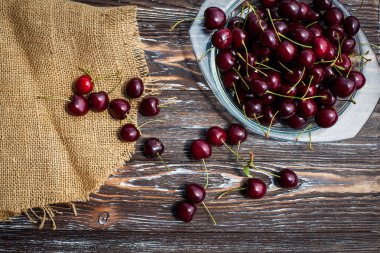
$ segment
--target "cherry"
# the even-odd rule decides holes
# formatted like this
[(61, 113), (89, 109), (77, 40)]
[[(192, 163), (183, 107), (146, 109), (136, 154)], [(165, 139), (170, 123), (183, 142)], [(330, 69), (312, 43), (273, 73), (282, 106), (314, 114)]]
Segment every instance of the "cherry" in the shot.
[(259, 118), (259, 122), (264, 125), (269, 126), (271, 123), (274, 124), (277, 122), (277, 116), (275, 116), (275, 112), (273, 108), (271, 107), (265, 107), (263, 111), (262, 117)]
[(324, 58), (325, 61), (335, 61), (335, 60), (337, 56), (337, 48), (334, 44), (330, 43), (330, 48), (326, 54)]
[(93, 92), (89, 94), (88, 99), (89, 106), (93, 111), (97, 112), (101, 112), (105, 111), (108, 107), (109, 103), (109, 98), (107, 93), (103, 91), (99, 91), (101, 92)]
[(329, 10), (332, 6), (332, 0), (313, 0), (313, 7), (320, 11), (324, 11)]
[(319, 110), (318, 111), (315, 117), (315, 121), (317, 125), (323, 128), (328, 128), (334, 125), (338, 119), (338, 115), (335, 109), (333, 108), (323, 108)]
[(213, 46), (219, 49), (225, 49), (229, 48), (232, 44), (233, 36), (231, 31), (227, 28), (223, 28), (218, 30), (212, 35), (212, 42)]
[(302, 21), (307, 20), (308, 20), (309, 16), (309, 13), (311, 9), (309, 5), (309, 4), (301, 2), (297, 3), (299, 4), (300, 8), (298, 15), (298, 19)]
[[(248, 64), (249, 67), (254, 66), (255, 64), (256, 59), (254, 55), (251, 53), (247, 53), (249, 54), (243, 53), (245, 54), (241, 55), (241, 60), (244, 59), (242, 65), (244, 65)], [(250, 71), (252, 72), (249, 72), (247, 78), (251, 78), (251, 79), (255, 78), (259, 78), (260, 77), (258, 72), (254, 71)]]
[(273, 29), (268, 29), (266, 30), (261, 32), (260, 35), (260, 41), (264, 46), (269, 48), (272, 49), (276, 49), (280, 43), (278, 37), (276, 33)]
[(278, 114), (280, 119), (287, 119), (291, 117), (296, 114), (297, 110), (297, 106), (295, 102), (290, 100), (281, 100), (278, 106), (279, 113)]
[(176, 213), (177, 218), (182, 221), (185, 222), (191, 222), (197, 210), (197, 208), (194, 204), (185, 202), (180, 202), (182, 203), (177, 204)]
[(314, 65), (308, 72), (309, 79), (313, 78), (312, 80), (312, 84), (317, 84), (323, 81), (324, 79), (325, 73), (325, 69), (323, 68), (319, 65)]
[(236, 63), (236, 59), (234, 55), (231, 50), (222, 50), (217, 54), (216, 59), (216, 63), (218, 67), (221, 71), (227, 71), (231, 69)]
[(252, 118), (258, 117), (262, 114), (263, 108), (262, 102), (258, 99), (257, 98), (254, 98), (244, 101), (243, 106), (244, 111), (247, 117)]
[(231, 31), (235, 28), (240, 28), (241, 30), (244, 26), (244, 22), (245, 20), (241, 17), (237, 16), (233, 16), (235, 17), (230, 18), (228, 23), (227, 28), (231, 30)]
[(259, 42), (257, 41), (252, 44), (252, 54), (256, 57), (260, 59), (265, 59), (270, 57), (272, 53), (272, 50), (266, 47)]
[(355, 39), (351, 37), (348, 37), (344, 39), (341, 46), (341, 50), (343, 53), (350, 54), (354, 51), (356, 45), (356, 41)]
[(324, 13), (323, 20), (326, 24), (327, 26), (340, 25), (343, 23), (344, 16), (342, 11), (338, 8), (336, 7), (332, 7)]
[(281, 75), (278, 73), (274, 71), (271, 71), (267, 73), (266, 81), (269, 90), (274, 92), (278, 91), (281, 87), (282, 83), (281, 79)]
[(306, 119), (296, 114), (295, 114), (286, 121), (288, 125), (292, 128), (297, 129), (301, 129), (305, 127), (308, 121), (308, 119)]
[(221, 9), (217, 7), (210, 7), (206, 9), (204, 13), (204, 19), (205, 17), (204, 25), (206, 28), (210, 30), (217, 29), (224, 27), (226, 23), (226, 16), (225, 12)]
[(268, 24), (262, 18), (258, 18), (258, 20), (254, 13), (250, 13), (248, 17), (248, 32), (251, 36), (255, 36), (259, 34), (261, 32), (267, 29), (268, 29)]
[(118, 119), (120, 120), (124, 119), (129, 112), (131, 107), (129, 102), (123, 99), (115, 99), (111, 101), (109, 105), (109, 112), (114, 119)]
[(223, 79), (223, 83), (225, 88), (228, 90), (233, 90), (237, 83), (239, 82), (240, 78), (240, 77), (235, 71), (231, 70), (226, 72), (225, 73)]
[(144, 152), (146, 156), (150, 157), (161, 156), (164, 151), (164, 146), (162, 142), (159, 139), (155, 138), (149, 138), (145, 140), (144, 145)]
[(265, 93), (268, 89), (268, 85), (264, 80), (256, 79), (252, 82), (250, 83), (250, 87), (253, 93), (254, 94), (260, 96), (264, 95)]
[(310, 22), (315, 22), (320, 20), (321, 16), (321, 14), (312, 9), (310, 9), (307, 15), (307, 16), (306, 20)]
[(311, 49), (305, 49), (299, 53), (296, 60), (298, 65), (303, 66), (308, 69), (314, 66), (315, 61), (316, 57), (314, 51)]
[(278, 0), (260, 0), (260, 2), (263, 8), (271, 8), (276, 6), (278, 2)]
[(191, 153), (193, 158), (197, 160), (205, 159), (206, 158), (210, 157), (212, 153), (212, 149), (210, 145), (207, 141), (199, 139), (198, 140), (194, 140), (191, 145), (190, 150)]
[(340, 69), (340, 71), (345, 73), (349, 71), (351, 69), (352, 63), (349, 57), (346, 53), (342, 53), (340, 58), (339, 56), (335, 64), (338, 66), (339, 66), (343, 69)]
[(278, 58), (281, 62), (288, 62), (292, 61), (295, 57), (297, 53), (297, 47), (292, 43), (286, 40), (282, 42), (279, 45), (276, 50), (276, 54)]
[(298, 96), (303, 97), (303, 96), (307, 97), (311, 97), (316, 96), (317, 92), (317, 89), (315, 85), (305, 86), (307, 85), (299, 85), (297, 91)]
[(140, 110), (139, 108), (140, 113), (144, 116), (148, 116), (148, 117), (157, 115), (160, 112), (159, 101), (156, 97), (147, 97), (142, 100), (140, 104)]
[(241, 49), (245, 47), (243, 46), (247, 44), (248, 37), (247, 33), (243, 30), (239, 28), (234, 28), (232, 31), (232, 47), (235, 49)]
[(262, 106), (269, 106), (273, 105), (276, 101), (277, 100), (276, 96), (275, 96), (271, 94), (268, 93), (266, 94), (262, 97), (261, 96), (261, 100)]
[(356, 90), (358, 90), (362, 88), (365, 84), (366, 83), (366, 79), (364, 75), (361, 72), (357, 71), (351, 71), (348, 77), (354, 82)]
[(242, 125), (235, 123), (230, 125), (227, 131), (228, 138), (228, 142), (232, 145), (236, 145), (240, 143), (242, 143), (247, 140), (248, 135), (246, 130)]
[(280, 20), (276, 20), (275, 22), (274, 20), (274, 25), (278, 33), (285, 34), (287, 34), (289, 30), (288, 24), (285, 22)]
[(346, 78), (342, 76), (339, 76), (333, 80), (332, 86), (334, 93), (337, 97), (344, 98), (345, 98), (351, 95), (355, 90), (355, 85), (354, 81), (348, 78)]
[(83, 95), (88, 93), (92, 91), (93, 87), (93, 83), (92, 78), (87, 74), (83, 74), (85, 75), (82, 75), (75, 81), (73, 85), (73, 92), (79, 95)]
[(135, 125), (128, 123), (123, 126), (120, 131), (119, 134), (121, 140), (127, 142), (134, 142), (140, 137), (140, 133), (139, 129), (135, 127)]
[(332, 93), (330, 89), (326, 88), (322, 88), (317, 91), (317, 95), (322, 97), (317, 98), (316, 101), (318, 104), (327, 107), (331, 107), (335, 105), (337, 100), (336, 96)]
[(130, 98), (138, 98), (143, 94), (144, 90), (144, 86), (143, 82), (140, 78), (136, 77), (131, 79), (130, 79), (127, 84), (125, 90), (125, 95)]
[(313, 37), (315, 38), (316, 37), (320, 37), (324, 35), (324, 28), (318, 23), (311, 25), (308, 29)]
[(312, 33), (308, 30), (304, 28), (298, 28), (297, 30), (296, 28), (292, 34), (292, 35), (295, 41), (300, 43), (304, 45), (306, 45), (310, 44), (313, 38), (312, 35)]
[(297, 86), (287, 84), (283, 84), (280, 89), (279, 92), (282, 95), (293, 97), (297, 95), (298, 91), (298, 90)]
[(326, 34), (326, 37), (331, 41), (329, 42), (337, 43), (335, 44), (341, 43), (343, 39), (345, 34), (344, 34), (345, 32), (342, 26), (338, 25), (333, 25), (329, 27), (328, 27), (325, 34)]
[(280, 176), (277, 180), (278, 185), (284, 188), (293, 188), (297, 186), (298, 182), (298, 178), (295, 172), (289, 169), (284, 169), (279, 172), (279, 176)]
[(194, 183), (190, 184), (188, 184), (185, 189), (186, 195), (185, 193), (185, 198), (190, 202), (196, 204), (203, 202), (206, 196), (206, 192), (204, 187), (198, 184)]
[(212, 145), (219, 146), (223, 145), (226, 141), (227, 138), (227, 134), (225, 130), (217, 126), (213, 126), (207, 130), (206, 138), (208, 142)]
[(282, 16), (287, 18), (290, 20), (297, 20), (299, 14), (300, 8), (299, 4), (296, 2), (285, 0), (286, 1), (281, 1), (278, 6), (279, 12)]
[(290, 83), (294, 84), (298, 82), (302, 81), (305, 75), (304, 70), (301, 68), (300, 68), (297, 67), (292, 70), (285, 73), (284, 78), (284, 79)]
[(300, 22), (296, 21), (292, 22), (290, 22), (288, 26), (289, 30), (289, 35), (292, 36), (294, 35), (294, 31), (297, 29), (303, 29), (305, 28)]
[(66, 107), (67, 112), (73, 116), (83, 116), (87, 114), (89, 110), (89, 106), (87, 101), (85, 97), (81, 95), (74, 94), (71, 98)]
[(343, 26), (344, 26), (344, 30), (345, 32), (348, 36), (352, 36), (356, 35), (360, 28), (360, 23), (358, 19), (356, 17), (352, 16), (349, 16), (345, 18)]
[(305, 100), (301, 100), (298, 104), (298, 108), (297, 112), (300, 116), (305, 118), (309, 118), (315, 115), (316, 114), (318, 109), (317, 106), (316, 102), (312, 99), (309, 99)]
[(313, 43), (313, 47), (316, 57), (321, 59), (325, 57), (330, 49), (331, 46), (329, 40), (324, 37), (320, 36), (322, 37), (318, 37), (314, 38)]
[(331, 66), (327, 65), (324, 69), (324, 73), (325, 73), (323, 78), (323, 82), (328, 82), (332, 80), (337, 76), (335, 72)]
[(259, 199), (263, 197), (266, 194), (267, 188), (264, 182), (261, 180), (257, 178), (249, 178), (247, 181), (247, 196), (253, 199)]

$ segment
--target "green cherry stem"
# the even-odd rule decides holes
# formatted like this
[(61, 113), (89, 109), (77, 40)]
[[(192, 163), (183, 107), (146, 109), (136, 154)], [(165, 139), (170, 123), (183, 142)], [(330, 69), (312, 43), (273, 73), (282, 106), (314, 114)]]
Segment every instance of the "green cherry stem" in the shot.
[(277, 36), (279, 41), (281, 42), (281, 39), (277, 30), (274, 24), (274, 22), (272, 18), (270, 10), (267, 8), (266, 10), (268, 14), (270, 20), (273, 28)]
[(287, 98), (302, 100), (307, 100), (317, 98), (326, 98), (326, 96), (320, 96), (320, 95), (309, 97), (301, 98), (303, 97), (291, 96), (284, 95), (277, 93), (273, 92), (269, 90), (268, 90), (265, 92), (276, 96)]
[(217, 223), (212, 214), (204, 202), (203, 200), (201, 203), (206, 212), (211, 219), (214, 225), (217, 225)]
[(306, 26), (305, 25), (305, 29), (306, 29), (312, 26), (313, 25), (318, 23), (320, 21), (315, 21), (311, 23)]
[(269, 138), (270, 131), (273, 123), (273, 121), (276, 116), (279, 112), (280, 111), (277, 111), (272, 118), (270, 124), (266, 133), (265, 134), (265, 138)]
[(281, 66), (286, 70), (291, 73), (293, 73), (293, 71), (291, 70), (282, 63), (280, 61), (278, 62), (280, 65)]
[(163, 120), (153, 120), (145, 122), (144, 123), (137, 127), (138, 130), (139, 128), (139, 130), (145, 125), (156, 122), (165, 123), (165, 121)]
[(310, 124), (306, 127), (306, 128), (301, 131), (295, 138), (295, 141), (298, 141), (298, 138), (307, 130), (313, 126)]
[[(239, 53), (236, 54), (240, 57), (238, 58), (241, 58), (246, 64), (246, 65), (261, 73), (262, 74), (267, 77), (267, 74), (259, 69), (255, 67), (248, 63), (248, 60), (244, 59), (244, 57)], [(239, 75), (238, 72), (237, 74)], [(248, 55), (247, 56), (248, 58)]]
[(272, 173), (262, 169), (255, 166), (251, 167), (256, 170), (260, 171), (264, 173), (275, 177), (280, 178), (280, 176), (276, 174)]
[(189, 18), (177, 21), (174, 25), (169, 28), (170, 33), (171, 32), (174, 31), (175, 28), (180, 24), (184, 22), (187, 22), (197, 20), (202, 20), (205, 18), (201, 17), (203, 18)]
[(204, 52), (202, 54), (199, 59), (197, 59), (198, 62), (202, 61), (205, 56), (213, 49), (216, 47), (211, 46), (213, 47), (211, 47)]
[(299, 79), (287, 92), (288, 95), (291, 91), (293, 89), (301, 82), (304, 76), (305, 72), (305, 67), (303, 67), (302, 75), (301, 75)]
[(299, 46), (306, 48), (311, 48), (313, 47), (309, 45), (305, 45), (297, 42), (291, 39), (280, 33), (278, 33), (280, 37), (281, 37), (288, 40), (293, 43)]
[(247, 89), (249, 89), (249, 85), (246, 83), (244, 79), (236, 68), (233, 68), (233, 69), (235, 72), (240, 78), (245, 85)]
[(237, 146), (236, 157), (237, 162), (239, 162), (240, 155), (239, 154), (241, 141), (239, 141)]
[(164, 166), (168, 171), (172, 171), (167, 165), (159, 153), (157, 153), (157, 157), (160, 159)]
[(306, 96), (311, 85), (312, 81), (314, 77), (313, 75), (310, 79), (309, 84), (308, 82), (308, 86), (306, 90), (306, 91), (302, 97), (303, 100)]
[(235, 83), (233, 83), (233, 87), (234, 91), (235, 94), (239, 105), (241, 105), (241, 104), (236, 88)]
[(254, 118), (257, 123), (259, 126), (264, 135), (267, 133), (265, 131), (258, 119), (256, 115), (256, 113), (254, 113)]
[(223, 192), (219, 195), (218, 195), (217, 199), (219, 199), (226, 195), (230, 193), (239, 191), (246, 190), (245, 186), (244, 188), (237, 188), (228, 190)]
[(208, 189), (207, 188), (209, 184), (209, 173), (204, 159), (202, 159), (202, 163), (204, 168), (206, 180), (204, 188)]

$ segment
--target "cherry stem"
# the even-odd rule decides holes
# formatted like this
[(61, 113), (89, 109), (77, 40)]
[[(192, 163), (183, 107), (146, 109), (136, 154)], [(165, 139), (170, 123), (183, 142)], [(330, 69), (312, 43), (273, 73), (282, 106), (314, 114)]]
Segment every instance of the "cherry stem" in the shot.
[(302, 100), (307, 100), (317, 98), (326, 98), (326, 96), (320, 96), (320, 95), (309, 97), (301, 98), (303, 97), (290, 96), (284, 95), (270, 91), (271, 90), (268, 90), (265, 92), (276, 96), (287, 98)]
[(213, 47), (211, 47), (208, 49), (203, 53), (202, 54), (199, 59), (197, 59), (198, 62), (202, 61), (205, 56), (213, 49), (216, 47), (211, 46)]
[[(249, 75), (248, 72), (249, 68), (247, 67), (249, 67), (248, 58), (248, 50), (244, 42), (244, 41), (243, 39), (242, 43), (245, 50), (246, 56), (246, 61), (245, 59), (246, 65), (246, 69), (247, 75)], [(242, 58), (241, 55), (239, 54), (240, 56), (238, 56)]]
[(164, 166), (168, 171), (173, 171), (166, 165), (165, 161), (164, 161), (159, 153), (157, 153), (157, 157), (160, 159)]
[(362, 0), (360, 6), (359, 7), (355, 12), (354, 16), (357, 16), (357, 14), (361, 9), (363, 5), (364, 1), (365, 0)]
[(312, 81), (314, 77), (313, 75), (310, 79), (309, 84), (308, 82), (308, 86), (306, 90), (306, 91), (302, 97), (303, 100), (306, 96), (311, 85)]
[(281, 66), (286, 70), (291, 73), (293, 73), (293, 71), (291, 70), (282, 63), (279, 61), (278, 62), (280, 65)]
[(228, 149), (230, 151), (235, 155), (240, 158), (240, 155), (235, 151), (226, 143), (223, 141), (222, 142)]
[[(245, 59), (244, 58), (240, 53), (237, 53), (237, 54), (239, 57), (240, 58), (244, 61), (247, 65), (248, 66), (259, 72), (265, 76), (267, 77), (267, 74), (259, 69), (255, 67), (248, 63), (249, 62)], [(235, 71), (237, 71), (236, 68)], [(248, 53), (247, 56), (248, 58)], [(239, 73), (238, 75), (240, 76)]]
[(135, 121), (128, 115), (130, 114), (126, 114), (126, 118), (131, 122)]
[(295, 137), (295, 141), (298, 141), (298, 138), (308, 129), (312, 127), (311, 123), (310, 125), (309, 125), (304, 129)]
[(315, 21), (311, 23), (306, 26), (305, 25), (305, 29), (306, 29), (315, 24), (319, 22), (320, 21)]
[(202, 20), (205, 18), (187, 18), (189, 19), (185, 19), (177, 21), (173, 26), (169, 28), (170, 33), (171, 32), (175, 30), (173, 29), (177, 28), (175, 27), (182, 23), (185, 22), (197, 20)]
[(117, 73), (119, 74), (117, 74), (119, 78), (119, 82), (111, 89), (112, 90), (107, 93), (109, 94), (113, 93), (116, 89), (118, 87), (122, 84), (122, 78), (120, 72)]
[(240, 78), (245, 85), (248, 90), (249, 88), (249, 87), (247, 83), (246, 83), (244, 79), (241, 75), (238, 70), (235, 69), (237, 68), (233, 68), (233, 69), (235, 72)]
[(270, 69), (279, 73), (280, 73), (282, 72), (274, 68), (269, 66), (262, 63), (256, 62), (257, 65), (263, 66), (268, 69)]
[(248, 8), (249, 6), (250, 10), (252, 10), (255, 15), (260, 27), (262, 30), (263, 31), (264, 31), (264, 27), (263, 29), (261, 22), (259, 21), (261, 20), (257, 13), (255, 9), (255, 7), (248, 3)]
[(256, 115), (256, 113), (254, 113), (254, 118), (259, 126), (264, 135), (266, 134), (266, 133), (258, 119)]
[(78, 67), (79, 70), (85, 74), (91, 77), (91, 72), (87, 69), (81, 68), (83, 67)]
[(52, 100), (59, 100), (68, 102), (72, 102), (71, 101), (70, 99), (60, 98), (62, 97), (48, 96), (38, 96), (35, 98), (39, 99)]
[(274, 24), (274, 22), (271, 15), (270, 10), (267, 8), (266, 10), (268, 14), (270, 20), (273, 28), (280, 42), (281, 42), (281, 39), (277, 30)]
[(227, 194), (238, 191), (246, 190), (248, 188), (243, 187), (245, 188), (237, 188), (228, 190), (221, 193), (217, 198), (218, 199), (219, 199), (226, 195)]
[(309, 149), (312, 150), (313, 150), (312, 142), (312, 138), (311, 131), (312, 129), (310, 124), (309, 133)]
[(309, 45), (305, 45), (297, 42), (291, 39), (280, 33), (278, 33), (280, 37), (282, 37), (299, 46), (306, 48), (311, 48), (313, 47)]
[(205, 173), (206, 181), (204, 188), (208, 189), (207, 188), (209, 184), (209, 173), (204, 159), (202, 159), (202, 161), (204, 168)]
[(148, 121), (144, 123), (137, 127), (138, 130), (142, 130), (140, 129), (145, 125), (155, 122), (159, 122), (164, 123), (166, 122), (163, 120), (150, 120), (152, 121)]
[(207, 214), (208, 214), (212, 221), (214, 225), (217, 225), (217, 223), (212, 214), (204, 202), (203, 200), (201, 203)]
[(262, 172), (275, 177), (280, 178), (280, 176), (271, 172), (269, 172), (260, 168), (259, 168), (255, 166), (251, 167), (254, 169)]
[(338, 101), (350, 102), (354, 104), (356, 104), (356, 101), (351, 97), (348, 99), (339, 99)]
[(236, 88), (235, 83), (233, 83), (233, 87), (234, 91), (235, 94), (239, 105), (241, 105), (241, 104)]
[(241, 141), (239, 141), (237, 146), (236, 157), (237, 162), (239, 162), (240, 155), (239, 154)]
[(273, 121), (276, 116), (279, 112), (278, 110), (273, 116), (271, 120), (270, 124), (266, 133), (265, 134), (265, 138), (269, 138), (270, 131), (273, 123)]
[(305, 67), (303, 67), (302, 75), (301, 76), (297, 82), (287, 91), (287, 94), (289, 94), (293, 88), (294, 89), (302, 80), (305, 72)]

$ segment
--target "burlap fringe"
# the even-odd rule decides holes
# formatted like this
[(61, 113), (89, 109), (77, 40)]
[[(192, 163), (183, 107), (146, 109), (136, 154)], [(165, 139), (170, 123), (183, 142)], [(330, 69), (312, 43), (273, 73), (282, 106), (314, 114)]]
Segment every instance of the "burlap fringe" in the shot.
[[(61, 214), (63, 213), (57, 210), (59, 207), (54, 206), (50, 205), (46, 205), (38, 208), (34, 208), (24, 209), (23, 212), (27, 217), (32, 224), (39, 224), (38, 228), (42, 230), (45, 226), (45, 222), (47, 221), (51, 221), (51, 229), (56, 231), (57, 227), (54, 218), (57, 214)], [(67, 204), (71, 209), (74, 215), (76, 216), (78, 215), (77, 210), (74, 203), (72, 202), (68, 202)]]

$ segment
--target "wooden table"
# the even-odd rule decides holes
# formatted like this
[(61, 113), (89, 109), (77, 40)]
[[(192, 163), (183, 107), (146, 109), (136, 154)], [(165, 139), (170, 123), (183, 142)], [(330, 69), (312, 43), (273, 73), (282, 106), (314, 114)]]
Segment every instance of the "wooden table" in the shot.
[[(166, 146), (164, 158), (174, 171), (168, 173), (159, 161), (145, 158), (141, 153), (141, 141), (137, 145), (137, 151), (132, 160), (115, 175), (108, 180), (98, 193), (91, 195), (91, 201), (77, 204), (78, 216), (74, 217), (69, 208), (62, 206), (63, 214), (56, 218), (58, 230), (52, 233), (47, 225), (41, 232), (24, 217), (15, 218), (10, 222), (0, 224), (0, 251), (109, 251), (113, 250), (128, 252), (156, 251), (252, 252), (256, 251), (287, 252), (319, 252), (323, 251), (360, 252), (380, 252), (380, 157), (379, 146), (380, 108), (379, 103), (365, 126), (356, 138), (334, 143), (315, 144), (311, 152), (306, 144), (290, 142), (267, 140), (256, 134), (250, 134), (248, 141), (242, 145), (242, 153), (247, 155), (250, 149), (255, 151), (256, 165), (275, 171), (285, 168), (293, 168), (300, 176), (300, 186), (294, 190), (286, 190), (275, 187), (269, 177), (258, 173), (254, 174), (269, 184), (267, 196), (260, 200), (250, 200), (236, 193), (220, 200), (214, 199), (219, 193), (229, 188), (239, 186), (243, 179), (242, 170), (225, 147), (215, 148), (213, 156), (207, 161), (210, 172), (210, 187), (206, 201), (218, 222), (217, 226), (213, 225), (204, 211), (200, 208), (193, 222), (188, 224), (177, 221), (173, 216), (172, 210), (176, 202), (182, 200), (182, 186), (187, 182), (204, 182), (201, 164), (190, 159), (188, 149), (190, 141), (204, 136), (206, 129), (213, 125), (226, 126), (234, 120), (221, 106), (208, 88), (200, 72), (189, 42), (188, 24), (182, 25), (172, 33), (167, 30), (176, 20), (194, 17), (203, 1), (191, 0), (139, 0), (121, 1), (87, 0), (94, 4), (122, 5), (128, 3), (138, 5), (138, 20), (151, 74), (163, 90), (161, 98), (177, 97), (177, 104), (170, 110), (164, 110), (157, 118), (166, 120), (166, 124), (147, 127), (144, 131), (145, 136), (159, 137)], [(363, 28), (371, 43), (379, 45), (378, 1), (370, 0), (365, 2), (358, 14)], [(360, 5), (360, 0), (346, 1), (349, 10), (355, 10)], [(147, 120), (140, 117), (140, 123)]]

